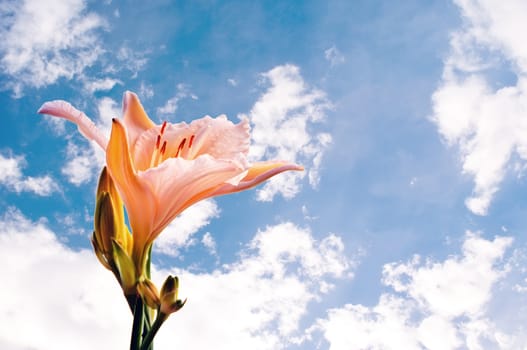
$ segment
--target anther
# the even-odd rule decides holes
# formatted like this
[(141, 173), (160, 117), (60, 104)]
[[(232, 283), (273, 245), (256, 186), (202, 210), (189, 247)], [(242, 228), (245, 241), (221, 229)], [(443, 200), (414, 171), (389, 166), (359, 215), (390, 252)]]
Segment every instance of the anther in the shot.
[(189, 144), (188, 148), (190, 149), (192, 146), (192, 145), (195, 135), (193, 135), (190, 137)]
[(156, 149), (159, 149), (161, 137), (161, 135), (158, 135), (156, 141)]
[(164, 121), (161, 128), (160, 133), (160, 135), (163, 135), (164, 132), (167, 124), (167, 121)]
[(163, 155), (165, 153), (166, 149), (167, 142), (165, 141), (164, 141), (162, 146), (160, 150), (160, 154)]
[(180, 152), (183, 148), (186, 142), (186, 138), (184, 138), (179, 145), (176, 153), (174, 157), (178, 157)]

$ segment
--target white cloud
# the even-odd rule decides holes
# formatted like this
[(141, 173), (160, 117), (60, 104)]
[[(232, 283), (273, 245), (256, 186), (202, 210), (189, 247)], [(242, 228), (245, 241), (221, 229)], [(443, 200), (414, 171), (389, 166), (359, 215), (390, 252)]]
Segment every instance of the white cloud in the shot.
[(84, 146), (80, 146), (68, 140), (67, 152), (66, 154), (67, 160), (61, 170), (62, 174), (66, 176), (69, 182), (77, 186), (84, 184), (89, 182), (99, 175), (98, 173), (101, 170), (105, 163), (104, 153), (96, 145)]
[(31, 349), (47, 350), (109, 348), (120, 349), (127, 348), (131, 318), (129, 310), (116, 283), (110, 273), (100, 266), (92, 253), (85, 250), (73, 251), (59, 242), (54, 234), (41, 222), (31, 222), (14, 209), (9, 209), (0, 219), (0, 270), (5, 284), (10, 287), (0, 289), (0, 299), (7, 301), (0, 304), (0, 312), (3, 316), (0, 321), (0, 346), (4, 349), (16, 350)]
[(41, 87), (54, 83), (60, 78), (70, 79), (74, 76), (83, 72), (85, 68), (91, 66), (103, 52), (98, 39), (96, 32), (104, 27), (105, 23), (98, 15), (86, 11), (86, 3), (82, 0), (52, 0), (44, 2), (37, 0), (27, 0), (23, 1), (4, 1), (0, 7), (0, 35), (2, 39), (0, 43), (0, 66), (4, 74), (11, 76), (11, 80), (5, 82), (7, 88), (11, 88), (16, 96), (21, 96), (24, 86)]
[(209, 224), (212, 219), (219, 216), (220, 210), (214, 200), (208, 199), (199, 202), (188, 208), (171, 223), (158, 238), (155, 243), (155, 250), (168, 255), (177, 256), (180, 248), (193, 244), (192, 236), (205, 226)]
[(227, 78), (227, 82), (230, 83), (228, 84), (234, 87), (236, 87), (238, 84), (237, 80), (233, 79), (234, 78), (229, 78), (228, 80)]
[(343, 54), (337, 49), (335, 45), (324, 51), (325, 58), (330, 62), (331, 66), (335, 66), (341, 64), (345, 62), (345, 58)]
[(323, 295), (328, 290), (322, 290), (328, 278), (341, 278), (350, 276), (353, 263), (344, 255), (342, 243), (338, 237), (331, 235), (319, 242), (315, 241), (310, 232), (291, 223), (283, 223), (258, 232), (249, 246), (250, 250), (244, 251), (240, 260), (212, 273), (196, 275), (181, 271), (181, 296), (189, 298), (185, 311), (169, 320), (166, 328), (160, 331), (160, 343), (169, 343), (173, 336), (171, 329), (178, 329), (177, 345), (182, 348), (209, 349), (282, 349), (302, 340), (304, 332), (300, 322), (309, 310), (309, 305)]
[(150, 84), (147, 85), (143, 80), (140, 85), (139, 94), (142, 98), (147, 99), (152, 98), (154, 95), (154, 91), (152, 85)]
[(211, 255), (217, 256), (216, 245), (216, 243), (213, 237), (210, 233), (211, 232), (206, 232), (203, 236), (201, 241), (202, 243), (208, 250)]
[[(465, 238), (461, 256), (450, 256), (442, 262), (427, 261), (422, 263), (420, 257), (416, 255), (409, 263), (392, 263), (384, 266), (383, 277), (384, 285), (393, 289), (382, 294), (377, 305), (370, 307), (357, 304), (347, 304), (343, 307), (330, 310), (326, 319), (321, 319), (315, 329), (322, 331), (332, 350), (347, 349), (457, 349), (461, 348), (474, 349), (501, 349), (524, 348), (527, 343), (517, 347), (510, 346), (517, 343), (515, 331), (521, 330), (521, 326), (510, 319), (500, 320), (489, 307), (495, 302), (502, 306), (503, 300), (497, 290), (498, 282), (502, 281), (509, 271), (510, 265), (503, 261), (504, 254), (513, 242), (510, 237), (497, 237), (492, 240), (486, 240), (475, 234), (468, 232)], [(513, 328), (510, 335), (502, 330), (507, 328)]]
[(109, 72), (116, 72), (125, 69), (129, 70), (132, 73), (131, 78), (136, 78), (140, 70), (146, 65), (148, 61), (147, 56), (148, 52), (135, 50), (129, 47), (127, 43), (126, 45), (121, 46), (117, 52), (116, 58), (120, 61), (118, 67), (114, 66), (109, 66), (105, 68)]
[(30, 192), (42, 196), (48, 196), (59, 190), (58, 184), (48, 175), (39, 177), (25, 176), (23, 175), (22, 170), (26, 165), (25, 158), (22, 156), (6, 157), (0, 154), (0, 184), (4, 186), (9, 190), (19, 193), (24, 192)]
[[(524, 169), (527, 158), (527, 122), (525, 118), (527, 111), (527, 48), (523, 34), (527, 29), (527, 2), (520, 0), (512, 0), (507, 2), (493, 1), (460, 0), (456, 2), (460, 9), (464, 20), (462, 28), (452, 34), (451, 41), (451, 51), (445, 62), (442, 83), (433, 95), (433, 120), (437, 125), (440, 133), (450, 145), (458, 145), (463, 164), (463, 172), (473, 177), (475, 184), (472, 196), (465, 201), (467, 206), (474, 214), (485, 215), (495, 194), (508, 170), (520, 172)], [(512, 165), (511, 158), (516, 155), (523, 166)], [(502, 72), (507, 72), (512, 79), (506, 77)]]
[[(331, 142), (331, 135), (321, 132), (314, 132), (310, 131), (314, 126), (325, 118), (325, 113), (331, 106), (324, 92), (308, 86), (301, 76), (299, 68), (293, 65), (282, 65), (262, 74), (263, 82), (269, 85), (267, 89), (256, 102), (247, 116), (253, 124), (251, 151), (250, 156), (253, 160), (270, 159), (278, 159), (300, 163), (305, 166), (310, 183), (314, 188), (319, 181), (321, 161), (324, 152)], [(300, 189), (300, 180), (305, 176), (303, 172), (291, 172), (272, 178), (257, 192), (258, 200), (270, 201), (278, 192), (287, 198), (292, 198)]]
[[(189, 297), (184, 309), (172, 316), (163, 326), (156, 340), (156, 348), (218, 349), (281, 349), (301, 340), (304, 330), (300, 322), (309, 310), (311, 304), (324, 294), (318, 289), (327, 279), (348, 277), (353, 264), (344, 256), (342, 244), (336, 236), (328, 236), (320, 242), (314, 240), (309, 230), (300, 228), (288, 222), (259, 231), (248, 248), (242, 252), (240, 260), (209, 273), (194, 274), (188, 271), (153, 271), (157, 284), (170, 272), (176, 272), (180, 276), (182, 297)], [(43, 222), (31, 222), (16, 210), (10, 208), (0, 220), (0, 272), (7, 287), (0, 290), (0, 315), (0, 346), (12, 350), (35, 348), (41, 350), (54, 349), (122, 349), (128, 346), (131, 315), (112, 275), (99, 264), (93, 253), (85, 250), (75, 251), (61, 244)]]
[(177, 84), (177, 90), (176, 95), (171, 98), (166, 102), (164, 106), (158, 108), (157, 111), (159, 114), (166, 115), (174, 115), (177, 109), (179, 101), (184, 98), (191, 98), (195, 100), (199, 98), (195, 94), (191, 93), (188, 86), (184, 84)]
[(111, 78), (104, 78), (102, 79), (88, 79), (84, 82), (85, 88), (90, 94), (92, 94), (97, 91), (106, 91), (111, 90), (114, 86), (118, 84), (122, 85), (123, 84), (120, 80)]
[(57, 118), (52, 116), (47, 115), (43, 115), (41, 116), (45, 121), (47, 125), (55, 135), (60, 136), (64, 135), (66, 131), (66, 120), (61, 118)]
[(110, 135), (111, 131), (112, 119), (115, 118), (121, 118), (122, 112), (121, 105), (114, 100), (108, 97), (102, 97), (98, 102), (97, 106), (98, 112), (97, 126), (105, 135)]

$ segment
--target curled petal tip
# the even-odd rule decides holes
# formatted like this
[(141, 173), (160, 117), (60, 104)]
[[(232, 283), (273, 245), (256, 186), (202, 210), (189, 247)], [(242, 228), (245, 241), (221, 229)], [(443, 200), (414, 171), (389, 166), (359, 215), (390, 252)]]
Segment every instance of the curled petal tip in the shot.
[(291, 170), (302, 171), (306, 170), (305, 169), (304, 166), (295, 164), (293, 164), (291, 168)]
[(65, 119), (75, 123), (83, 136), (90, 140), (94, 140), (101, 148), (105, 149), (108, 141), (106, 137), (97, 127), (84, 113), (78, 110), (69, 103), (62, 100), (56, 100), (52, 101), (48, 101), (41, 106), (37, 112), (40, 114), (45, 114)]
[(62, 116), (74, 108), (68, 102), (61, 100), (56, 100), (52, 101), (49, 101), (44, 103), (37, 111), (37, 113), (42, 114), (47, 114), (57, 116)]

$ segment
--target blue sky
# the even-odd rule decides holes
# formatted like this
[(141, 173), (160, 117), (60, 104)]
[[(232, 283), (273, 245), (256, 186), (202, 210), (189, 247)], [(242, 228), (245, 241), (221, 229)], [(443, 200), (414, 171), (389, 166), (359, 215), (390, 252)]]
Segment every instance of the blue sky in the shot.
[(158, 239), (154, 250), (155, 278), (159, 284), (169, 272), (179, 274), (187, 306), (164, 325), (157, 338), (157, 348), (230, 349), (518, 349), (527, 347), (525, 332), (527, 300), (526, 247), (527, 87), (526, 3), (521, 0), (501, 1), (468, 0), (440, 1), (245, 1), (143, 2), (66, 0), (2, 1), (0, 5), (0, 111), (6, 127), (0, 129), (0, 271), (7, 282), (0, 292), (0, 347), (4, 349), (118, 349), (127, 347), (132, 318), (110, 273), (99, 265), (89, 245), (96, 181), (105, 158), (101, 151), (83, 138), (72, 124), (35, 113), (43, 102), (63, 98), (91, 117), (107, 133), (112, 118), (120, 117), (122, 94), (127, 90), (136, 92), (153, 121), (188, 122), (201, 116), (226, 114), (233, 122), (246, 116), (252, 125), (251, 160), (283, 159), (305, 165), (304, 173), (282, 174), (254, 190), (197, 203), (174, 221)]

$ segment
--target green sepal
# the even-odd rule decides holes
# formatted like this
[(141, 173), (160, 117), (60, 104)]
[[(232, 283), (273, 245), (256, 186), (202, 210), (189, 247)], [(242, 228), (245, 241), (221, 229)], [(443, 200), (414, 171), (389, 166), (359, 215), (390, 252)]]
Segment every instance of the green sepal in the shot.
[(112, 239), (113, 255), (114, 261), (119, 275), (120, 281), (124, 294), (127, 295), (136, 294), (136, 285), (137, 281), (135, 269), (135, 266), (131, 258), (118, 242)]

